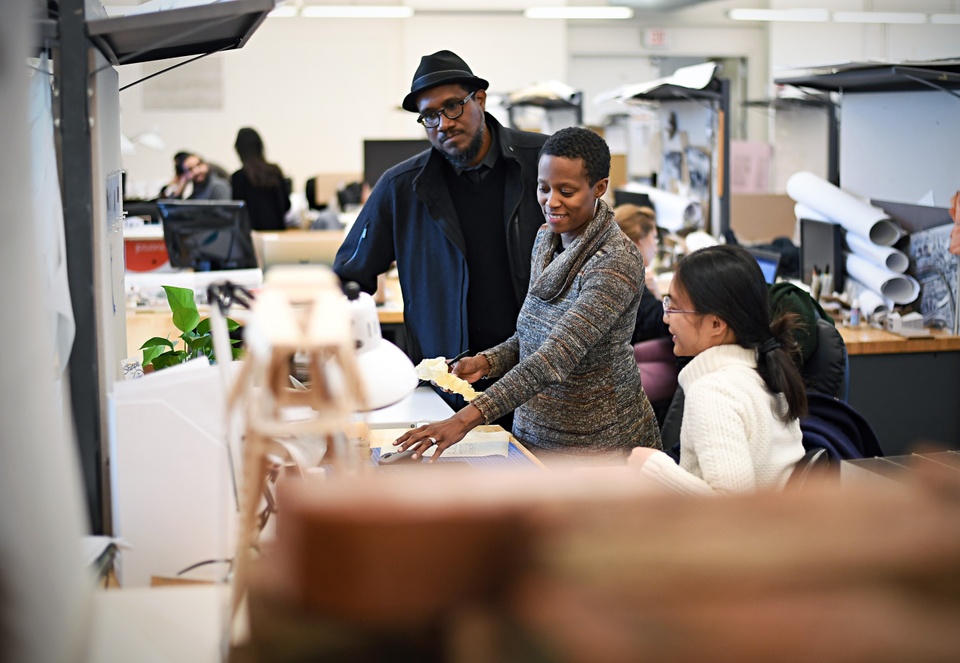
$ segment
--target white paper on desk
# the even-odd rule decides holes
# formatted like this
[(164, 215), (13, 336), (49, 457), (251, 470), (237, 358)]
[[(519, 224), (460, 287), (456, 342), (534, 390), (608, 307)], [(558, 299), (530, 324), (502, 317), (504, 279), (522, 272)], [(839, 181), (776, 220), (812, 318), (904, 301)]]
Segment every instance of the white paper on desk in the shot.
[[(505, 430), (495, 432), (470, 432), (464, 439), (445, 450), (441, 456), (447, 458), (493, 456), (508, 457), (510, 439), (509, 435)], [(433, 457), (436, 447), (432, 446), (422, 454), (426, 457)]]
[(829, 182), (807, 171), (801, 171), (792, 175), (788, 180), (786, 186), (787, 194), (794, 200), (817, 212), (827, 219), (839, 224), (846, 230), (868, 238), (877, 245), (892, 246), (903, 234), (899, 226), (889, 217), (885, 211), (843, 190)]
[(881, 265), (894, 272), (904, 274), (909, 266), (909, 259), (903, 252), (891, 247), (877, 245), (866, 238), (852, 232), (848, 232), (845, 238), (851, 252), (872, 262)]
[(916, 300), (920, 291), (919, 283), (912, 276), (896, 273), (852, 253), (846, 253), (846, 270), (848, 275), (868, 288), (881, 297), (900, 305), (908, 304)]

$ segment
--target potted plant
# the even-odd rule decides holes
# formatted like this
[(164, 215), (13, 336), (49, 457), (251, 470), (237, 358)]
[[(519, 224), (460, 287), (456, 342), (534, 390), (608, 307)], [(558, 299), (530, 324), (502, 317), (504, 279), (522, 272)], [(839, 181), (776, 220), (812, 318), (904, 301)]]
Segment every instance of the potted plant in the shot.
[[(206, 356), (212, 364), (215, 360), (215, 355), (210, 317), (201, 318), (194, 297), (193, 289), (162, 285), (172, 314), (172, 320), (176, 328), (181, 331), (179, 338), (183, 344), (183, 348), (178, 348), (178, 343), (166, 338), (154, 337), (146, 341), (140, 348), (143, 352), (142, 364), (145, 370), (157, 370), (202, 356)], [(238, 347), (240, 340), (231, 338), (231, 349), (234, 360), (242, 355), (242, 348)], [(236, 331), (240, 325), (230, 318), (226, 318), (228, 332)]]

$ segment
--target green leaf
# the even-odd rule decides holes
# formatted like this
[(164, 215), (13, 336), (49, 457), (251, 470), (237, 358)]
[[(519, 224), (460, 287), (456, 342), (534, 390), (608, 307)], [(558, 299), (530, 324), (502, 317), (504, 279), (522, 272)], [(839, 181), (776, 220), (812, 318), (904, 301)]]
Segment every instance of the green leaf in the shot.
[(196, 328), (196, 333), (202, 335), (209, 334), (211, 330), (211, 323), (210, 318), (203, 318), (199, 323)]
[(157, 337), (153, 337), (147, 341), (138, 349), (145, 350), (143, 349), (166, 347), (173, 349), (175, 344), (167, 338)]
[(162, 354), (153, 359), (153, 364), (155, 368), (159, 369), (182, 363), (187, 360), (187, 353), (182, 351), (170, 351)]
[(233, 359), (237, 359), (242, 358), (243, 354), (243, 349), (241, 348), (232, 348), (232, 355)]
[(241, 325), (236, 321), (230, 318), (226, 318), (227, 327), (228, 331), (234, 331), (240, 328)]
[(171, 311), (175, 313), (179, 310), (185, 308), (191, 309), (197, 311), (193, 290), (192, 289), (163, 285)]
[(194, 309), (184, 307), (174, 310), (172, 316), (174, 325), (180, 330), (184, 332), (192, 331), (197, 325), (200, 320), (200, 316), (194, 304)]
[(153, 346), (143, 348), (143, 357), (142, 366), (147, 367), (145, 366), (153, 364), (155, 368), (159, 367), (153, 363), (155, 358), (163, 352), (163, 345), (155, 345)]

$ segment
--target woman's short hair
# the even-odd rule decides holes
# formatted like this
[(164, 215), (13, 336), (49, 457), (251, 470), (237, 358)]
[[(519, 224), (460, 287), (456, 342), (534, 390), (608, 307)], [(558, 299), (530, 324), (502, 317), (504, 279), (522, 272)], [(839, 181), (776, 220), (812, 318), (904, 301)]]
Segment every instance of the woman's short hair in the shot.
[(614, 218), (623, 232), (635, 243), (645, 239), (656, 227), (656, 212), (650, 207), (627, 203), (618, 206), (613, 209)]
[(609, 177), (611, 159), (608, 145), (603, 138), (591, 130), (580, 127), (568, 127), (555, 132), (542, 146), (539, 156), (549, 155), (572, 159), (583, 159), (585, 173), (591, 186), (604, 179)]

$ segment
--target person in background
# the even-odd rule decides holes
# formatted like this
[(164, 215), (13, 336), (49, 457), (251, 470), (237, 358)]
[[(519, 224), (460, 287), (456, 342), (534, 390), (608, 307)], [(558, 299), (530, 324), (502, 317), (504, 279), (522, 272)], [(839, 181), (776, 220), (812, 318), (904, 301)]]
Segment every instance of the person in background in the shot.
[[(374, 187), (335, 258), (334, 270), (343, 282), (355, 281), (369, 294), (377, 289), (377, 276), (397, 262), (404, 307), (406, 351), (415, 363), (424, 358), (453, 357), (466, 350), (493, 347), (510, 337), (516, 330), (516, 320), (529, 285), (531, 248), (543, 218), (537, 202), (537, 157), (545, 135), (506, 128), (485, 111), (487, 81), (474, 75), (468, 64), (451, 51), (444, 50), (422, 57), (401, 107), (416, 115), (433, 147), (387, 170)], [(443, 394), (453, 408), (464, 407), (462, 398)]]
[(181, 151), (175, 154), (174, 159), (175, 175), (173, 179), (163, 187), (158, 197), (162, 199), (181, 199), (189, 195), (188, 186), (190, 182), (190, 177), (184, 166), (184, 162), (189, 155), (189, 152)]
[(183, 161), (184, 170), (188, 175), (194, 188), (188, 199), (193, 200), (230, 200), (232, 195), (230, 183), (215, 173), (201, 157), (195, 154), (189, 154)]
[(638, 248), (644, 260), (645, 274), (645, 286), (638, 309), (635, 329), (631, 341), (634, 344), (647, 340), (671, 336), (663, 317), (663, 310), (655, 273), (651, 268), (659, 246), (655, 211), (650, 207), (625, 204), (614, 208), (613, 213), (618, 226)]
[(804, 451), (799, 420), (807, 411), (806, 387), (790, 354), (795, 350), (794, 331), (799, 322), (796, 314), (784, 314), (771, 323), (767, 285), (756, 259), (740, 246), (718, 245), (693, 252), (679, 261), (668, 294), (663, 299), (663, 315), (674, 337), (675, 355), (694, 357), (678, 375), (685, 397), (680, 434), (681, 445), (679, 466), (664, 452), (635, 448), (627, 463), (643, 477), (678, 492), (693, 494), (728, 493), (783, 487)]
[(546, 223), (538, 232), (531, 262), (531, 283), (518, 320), (516, 333), (499, 345), (456, 362), (453, 373), (472, 383), (488, 375), (503, 377), (449, 419), (410, 430), (394, 443), (404, 449), (413, 448), (417, 456), (435, 443), (434, 459), (478, 425), (492, 422), (505, 413), (515, 410), (513, 435), (538, 454), (588, 457), (594, 461), (617, 456), (622, 463), (630, 449), (639, 445), (654, 449), (660, 448), (659, 427), (644, 391), (630, 341), (644, 280), (644, 263), (635, 245), (618, 229), (609, 206), (601, 199), (609, 184), (610, 152), (602, 137), (585, 128), (571, 127), (556, 132), (542, 147), (539, 162), (537, 195)]
[(279, 166), (267, 162), (264, 156), (264, 146), (261, 137), (254, 129), (245, 127), (239, 130), (235, 142), (235, 148), (243, 167), (232, 174), (231, 179), (233, 198), (246, 201), (252, 230), (273, 231), (286, 229), (285, 216), (291, 205), (283, 174)]

